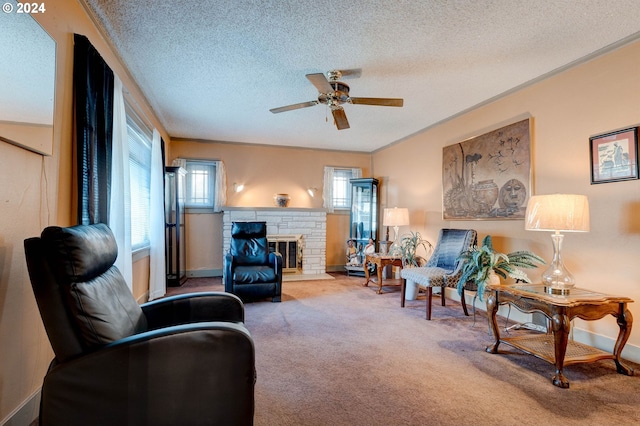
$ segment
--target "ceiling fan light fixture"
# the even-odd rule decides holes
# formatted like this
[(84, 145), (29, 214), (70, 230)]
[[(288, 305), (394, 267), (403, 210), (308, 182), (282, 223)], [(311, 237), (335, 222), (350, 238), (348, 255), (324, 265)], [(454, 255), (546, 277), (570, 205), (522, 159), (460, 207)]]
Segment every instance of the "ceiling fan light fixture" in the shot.
[(328, 71), (326, 75), (322, 73), (312, 73), (306, 75), (307, 79), (315, 86), (318, 91), (318, 96), (316, 101), (305, 102), (271, 109), (272, 114), (308, 107), (319, 103), (327, 105), (331, 109), (335, 124), (338, 130), (349, 129), (349, 124), (344, 110), (340, 105), (347, 103), (352, 104), (386, 106), (403, 107), (403, 99), (397, 98), (378, 98), (350, 97), (350, 86), (338, 80), (344, 75), (341, 71), (337, 70)]

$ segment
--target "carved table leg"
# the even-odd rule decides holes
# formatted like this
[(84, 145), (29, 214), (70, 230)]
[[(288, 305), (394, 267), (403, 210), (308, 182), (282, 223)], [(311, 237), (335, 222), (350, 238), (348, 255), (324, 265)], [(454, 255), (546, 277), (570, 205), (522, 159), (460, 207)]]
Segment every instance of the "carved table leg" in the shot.
[(569, 388), (569, 382), (563, 374), (563, 365), (567, 347), (569, 331), (570, 331), (570, 322), (568, 316), (561, 314), (555, 314), (551, 320), (551, 324), (554, 336), (555, 359), (556, 373), (552, 380), (554, 385), (563, 388)]
[(369, 270), (367, 267), (367, 262), (365, 258), (364, 267), (365, 279), (366, 279), (364, 283), (363, 282), (363, 286), (367, 287), (369, 282), (370, 282), (370, 275)]
[(496, 298), (496, 292), (492, 291), (487, 299), (487, 313), (489, 322), (489, 326), (495, 338), (495, 342), (493, 345), (486, 347), (486, 352), (492, 353), (494, 354), (498, 353), (498, 348), (500, 341), (500, 337), (496, 315), (498, 310), (498, 306)]
[(630, 311), (626, 309), (626, 304), (620, 304), (620, 310), (621, 314), (617, 316), (617, 322), (619, 326), (620, 330), (617, 340), (614, 347), (614, 351), (615, 361), (618, 373), (630, 376), (634, 375), (634, 370), (621, 362), (620, 355), (630, 335), (632, 326), (632, 315)]
[(378, 285), (379, 287), (377, 291), (377, 294), (382, 294), (382, 274), (383, 266), (382, 266), (384, 262), (376, 262), (377, 275), (378, 281)]

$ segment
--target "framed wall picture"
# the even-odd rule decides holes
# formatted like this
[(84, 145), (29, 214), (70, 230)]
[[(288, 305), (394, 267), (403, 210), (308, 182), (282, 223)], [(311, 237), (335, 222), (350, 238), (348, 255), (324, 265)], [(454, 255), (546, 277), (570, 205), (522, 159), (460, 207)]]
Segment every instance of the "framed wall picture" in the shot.
[(524, 219), (526, 207), (530, 194), (531, 169), (530, 148), (530, 120), (526, 119), (482, 135), (443, 148), (443, 220), (489, 220)]
[(638, 170), (638, 128), (634, 127), (591, 137), (590, 142), (591, 176), (591, 184), (611, 182), (638, 179), (639, 175)]

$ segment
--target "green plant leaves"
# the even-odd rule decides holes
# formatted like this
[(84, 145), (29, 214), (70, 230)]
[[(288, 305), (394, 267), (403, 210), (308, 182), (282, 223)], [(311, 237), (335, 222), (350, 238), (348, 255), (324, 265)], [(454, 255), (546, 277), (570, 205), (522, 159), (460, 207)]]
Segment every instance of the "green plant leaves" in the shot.
[(419, 266), (419, 256), (416, 255), (418, 248), (423, 247), (428, 254), (432, 250), (432, 246), (430, 242), (426, 240), (424, 240), (419, 232), (410, 231), (409, 234), (402, 237), (400, 243), (400, 253), (404, 266)]
[(486, 285), (489, 280), (492, 270), (496, 274), (504, 279), (511, 278), (529, 283), (531, 281), (525, 272), (520, 268), (536, 268), (538, 265), (546, 263), (543, 259), (534, 253), (522, 250), (506, 254), (495, 252), (493, 248), (491, 235), (486, 235), (483, 240), (481, 247), (475, 246), (461, 254), (457, 260), (463, 262), (462, 273), (457, 285), (458, 294), (462, 295), (462, 291), (467, 282), (473, 281), (476, 284), (478, 297), (482, 300)]

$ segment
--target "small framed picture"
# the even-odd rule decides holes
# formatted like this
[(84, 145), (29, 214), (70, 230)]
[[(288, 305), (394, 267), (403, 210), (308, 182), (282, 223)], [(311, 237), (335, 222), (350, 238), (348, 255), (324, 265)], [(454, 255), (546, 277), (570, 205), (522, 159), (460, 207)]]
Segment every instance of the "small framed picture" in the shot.
[(638, 127), (625, 129), (596, 136), (590, 138), (591, 178), (591, 184), (611, 182), (638, 179), (639, 175), (638, 166)]

